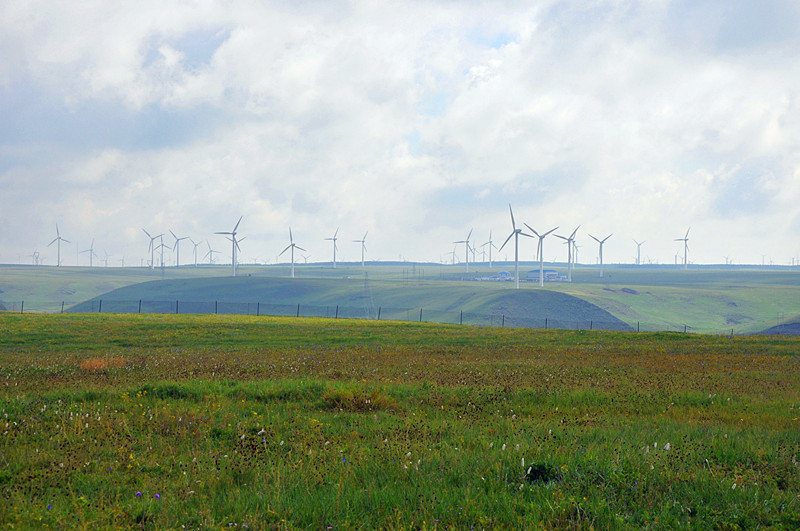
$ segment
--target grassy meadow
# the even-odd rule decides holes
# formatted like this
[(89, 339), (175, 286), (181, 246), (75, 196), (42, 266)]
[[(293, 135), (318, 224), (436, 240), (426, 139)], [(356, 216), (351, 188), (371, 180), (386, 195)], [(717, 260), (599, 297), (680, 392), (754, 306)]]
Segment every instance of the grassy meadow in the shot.
[(65, 314), (0, 314), (0, 493), (0, 525), (4, 528), (206, 528), (295, 529), (638, 528), (667, 529), (679, 527), (796, 529), (800, 522), (800, 341), (790, 337), (733, 337), (678, 334), (535, 330), (389, 322), (232, 316)]

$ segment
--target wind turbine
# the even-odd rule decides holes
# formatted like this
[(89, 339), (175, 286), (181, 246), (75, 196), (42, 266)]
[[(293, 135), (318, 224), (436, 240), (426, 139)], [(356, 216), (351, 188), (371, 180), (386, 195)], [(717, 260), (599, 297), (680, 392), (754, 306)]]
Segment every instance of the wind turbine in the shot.
[(148, 250), (151, 252), (151, 256), (150, 265), (151, 270), (154, 269), (154, 256), (155, 248), (154, 241), (164, 235), (162, 234), (155, 236), (151, 236), (144, 228), (143, 231), (150, 239)]
[(236, 237), (238, 227), (243, 217), (242, 215), (239, 219), (231, 232), (215, 232), (215, 234), (229, 235), (232, 243), (232, 276), (236, 277), (236, 259), (237, 249), (239, 248), (238, 243)]
[(573, 250), (575, 246), (575, 236), (580, 226), (579, 224), (569, 237), (565, 237), (560, 235), (553, 235), (563, 240), (564, 240), (568, 247), (568, 281), (572, 282), (571, 274), (573, 269), (573, 263), (577, 256), (577, 252), (573, 253)]
[(634, 239), (633, 241), (636, 243), (637, 247), (637, 252), (636, 265), (640, 265), (641, 264), (640, 259), (640, 255), (641, 247), (645, 241), (639, 242)]
[(687, 270), (688, 268), (688, 235), (691, 228), (691, 226), (687, 231), (684, 237), (684, 238), (675, 239), (675, 241), (683, 241), (684, 243), (684, 269)]
[(526, 223), (525, 222), (525, 226), (529, 228), (538, 238), (537, 254), (540, 261), (540, 287), (543, 287), (543, 241), (545, 237), (557, 229), (559, 227), (556, 227), (542, 234), (541, 235)]
[(470, 229), (467, 238), (464, 240), (452, 242), (457, 245), (461, 243), (465, 243), (465, 261), (466, 273), (469, 273), (469, 253), (471, 248), (469, 243), (469, 239), (474, 229)]
[(339, 228), (337, 226), (337, 228), (332, 238), (325, 238), (326, 241), (332, 241), (333, 243), (333, 268), (336, 268), (336, 261), (337, 241), (337, 237)]
[(280, 256), (286, 252), (287, 250), (291, 249), (291, 278), (295, 278), (295, 267), (294, 252), (295, 248), (302, 251), (307, 252), (307, 251), (293, 242), (292, 232), (289, 226), (290, 244), (277, 256)]
[(364, 259), (366, 247), (365, 246), (365, 240), (368, 233), (368, 231), (366, 231), (364, 237), (360, 240), (353, 240), (353, 242), (356, 242), (361, 243), (361, 258), (362, 268), (366, 267), (365, 266), (365, 262)]
[(489, 260), (489, 267), (491, 270), (492, 266), (492, 248), (498, 248), (493, 244), (492, 237), (492, 232), (490, 229), (489, 239), (486, 243), (482, 244), (481, 248), (482, 247), (488, 246)]
[(515, 289), (519, 289), (519, 271), (518, 248), (518, 238), (520, 235), (533, 238), (533, 236), (524, 233), (521, 229), (517, 229), (516, 227), (512, 209), (509, 203), (509, 207), (511, 218), (513, 231), (501, 246), (498, 252), (502, 250), (511, 238), (515, 237)]
[(605, 239), (601, 240), (589, 234), (590, 237), (599, 243), (599, 253), (600, 273), (600, 277), (603, 278), (603, 244), (614, 234), (609, 234)]
[(80, 252), (87, 253), (89, 253), (90, 263), (90, 268), (93, 267), (93, 256), (97, 256), (93, 249), (93, 247), (94, 239), (93, 239), (89, 249)]
[(189, 237), (177, 237), (174, 232), (170, 229), (170, 233), (172, 234), (175, 239), (175, 243), (173, 247), (174, 250), (176, 250), (176, 267), (180, 267), (180, 263), (179, 244), (181, 240), (189, 239)]
[(62, 240), (66, 243), (70, 243), (69, 241), (61, 237), (58, 226), (56, 223), (57, 237), (47, 245), (49, 246), (57, 242), (58, 253), (57, 256), (57, 266), (61, 266), (60, 251), (60, 247)]
[(194, 267), (197, 267), (197, 247), (203, 242), (194, 242), (194, 240), (190, 238), (189, 239), (192, 244), (193, 244), (194, 248), (193, 247), (194, 263)]
[(109, 255), (105, 249), (104, 250), (104, 256), (105, 254), (104, 262), (104, 266), (107, 267), (108, 267), (108, 261), (111, 256), (113, 256), (114, 255)]
[(211, 247), (209, 242), (207, 241), (208, 251), (205, 256), (204, 254), (203, 260), (204, 259), (209, 256), (209, 264), (213, 264), (214, 262), (214, 253), (219, 253), (219, 251), (213, 250)]

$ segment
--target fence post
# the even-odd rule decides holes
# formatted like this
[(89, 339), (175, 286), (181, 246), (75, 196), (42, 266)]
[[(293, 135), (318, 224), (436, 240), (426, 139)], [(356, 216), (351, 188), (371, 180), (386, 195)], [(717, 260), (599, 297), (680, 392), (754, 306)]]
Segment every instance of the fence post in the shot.
[(176, 300), (176, 309), (175, 313), (178, 314), (179, 312), (179, 300)]
[(422, 322), (422, 316), (423, 310), (421, 307), (420, 309), (419, 322)]
[(61, 313), (65, 312), (64, 311), (64, 301), (62, 301), (61, 309)]
[(687, 331), (687, 326), (685, 323), (684, 328), (684, 333), (688, 332)]
[(593, 320), (590, 320), (590, 330), (593, 330)]
[(103, 312), (102, 311), (102, 300), (99, 300), (98, 314), (99, 313)]
[(142, 303), (141, 298), (138, 303), (138, 313), (141, 314), (141, 307)]
[(732, 327), (731, 332), (731, 339), (733, 338), (733, 334), (734, 330)]
[(297, 307), (296, 317), (299, 317), (300, 309), (300, 304), (298, 304)]
[(464, 325), (463, 324), (463, 310), (461, 310), (460, 315), (460, 324)]
[(502, 316), (502, 322), (501, 326), (504, 327), (505, 319), (504, 313)]
[(25, 300), (21, 301), (21, 313), (25, 314), (24, 313), (24, 301)]
[(377, 320), (380, 320), (381, 318), (381, 308), (382, 308), (380, 305), (378, 309)]
[(637, 321), (637, 332), (641, 331), (640, 330), (640, 323), (641, 322)]
[(335, 314), (335, 319), (338, 319), (338, 311), (339, 307), (340, 306), (336, 305)]
[(549, 319), (545, 318), (545, 329), (548, 329), (548, 320)]
[(260, 316), (260, 302), (257, 302), (257, 316)]
[(218, 314), (218, 301), (215, 301), (215, 314)]

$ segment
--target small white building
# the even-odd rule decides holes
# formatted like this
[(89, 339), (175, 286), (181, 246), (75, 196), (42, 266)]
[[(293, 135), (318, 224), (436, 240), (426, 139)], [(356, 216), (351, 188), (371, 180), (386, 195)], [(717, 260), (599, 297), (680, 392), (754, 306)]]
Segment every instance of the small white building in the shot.
[[(566, 281), (567, 279), (566, 275), (560, 273), (554, 270), (548, 269), (543, 270), (544, 281), (549, 282), (555, 282)], [(540, 276), (540, 272), (537, 268), (536, 270), (528, 271), (526, 279), (529, 282), (539, 282)]]

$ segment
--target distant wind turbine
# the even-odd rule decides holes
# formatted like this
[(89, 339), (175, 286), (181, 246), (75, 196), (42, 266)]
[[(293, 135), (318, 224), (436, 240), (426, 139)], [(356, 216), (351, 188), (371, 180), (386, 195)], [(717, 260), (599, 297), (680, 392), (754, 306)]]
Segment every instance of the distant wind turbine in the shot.
[(554, 231), (558, 229), (558, 226), (540, 235), (537, 231), (536, 231), (529, 225), (525, 222), (525, 226), (528, 227), (531, 232), (538, 237), (537, 255), (540, 261), (540, 273), (539, 277), (540, 283), (540, 287), (544, 287), (543, 280), (543, 260), (544, 256), (543, 249), (543, 241), (546, 236), (550, 234)]
[(164, 235), (162, 234), (156, 236), (152, 236), (143, 228), (143, 232), (147, 235), (150, 240), (148, 249), (151, 253), (150, 268), (154, 270), (154, 255), (156, 246), (154, 244), (155, 240)]
[(636, 243), (637, 247), (637, 252), (636, 265), (641, 265), (640, 255), (641, 249), (641, 247), (645, 241), (639, 242), (634, 239), (633, 241)]
[(291, 278), (295, 278), (295, 265), (294, 252), (295, 248), (302, 251), (307, 252), (306, 250), (294, 243), (292, 234), (291, 227), (289, 227), (290, 243), (279, 255), (280, 256), (286, 252), (286, 251), (291, 249)]
[(614, 234), (609, 234), (605, 239), (601, 240), (589, 234), (590, 237), (599, 243), (599, 255), (600, 273), (600, 277), (603, 278), (603, 244)]
[(203, 242), (194, 242), (194, 240), (190, 238), (189, 239), (192, 244), (193, 244), (194, 248), (193, 247), (194, 263), (194, 267), (197, 267), (197, 250), (198, 246)]
[(563, 239), (568, 247), (568, 282), (572, 282), (572, 277), (573, 263), (576, 259), (577, 253), (573, 253), (575, 238), (577, 231), (580, 227), (580, 224), (570, 235), (569, 237), (565, 237), (560, 235), (554, 235), (558, 238)]
[(90, 268), (93, 267), (93, 256), (99, 256), (94, 252), (93, 247), (94, 239), (93, 239), (89, 249), (80, 252), (85, 253), (89, 253), (90, 264)]
[(56, 223), (57, 237), (47, 245), (49, 246), (57, 242), (57, 266), (61, 266), (60, 250), (60, 246), (62, 241), (66, 243), (70, 243), (69, 241), (61, 237), (58, 226)]
[(464, 240), (452, 242), (457, 245), (463, 243), (465, 244), (465, 268), (466, 273), (469, 273), (469, 255), (471, 247), (470, 248), (469, 239), (474, 229), (470, 229), (467, 238)]
[(180, 263), (179, 244), (181, 240), (189, 239), (189, 237), (177, 237), (177, 236), (170, 228), (170, 233), (172, 234), (175, 239), (175, 242), (173, 248), (176, 252), (176, 267), (180, 267)]
[(236, 277), (236, 268), (237, 262), (236, 258), (239, 247), (236, 237), (238, 227), (243, 217), (242, 215), (239, 219), (231, 232), (215, 232), (215, 234), (229, 235), (232, 243), (232, 276)]
[(688, 236), (691, 226), (686, 232), (684, 238), (675, 239), (675, 241), (684, 241), (684, 255), (683, 259), (684, 263), (684, 269), (687, 270), (688, 268)]
[(210, 245), (211, 244), (207, 241), (206, 241), (208, 248), (208, 252), (204, 255), (203, 259), (204, 259), (209, 256), (209, 264), (214, 264), (214, 253), (219, 253), (219, 251), (213, 250)]
[(333, 243), (333, 268), (336, 268), (336, 263), (337, 241), (337, 237), (339, 228), (337, 226), (337, 228), (333, 236), (329, 238), (325, 238), (326, 241), (332, 241)]
[(492, 248), (498, 248), (493, 244), (492, 237), (492, 231), (490, 230), (489, 236), (489, 240), (480, 247), (484, 247), (484, 248), (488, 246), (489, 260), (489, 267), (491, 270), (492, 266)]
[(364, 237), (360, 240), (353, 240), (353, 242), (356, 242), (361, 243), (361, 258), (362, 268), (366, 267), (365, 266), (365, 253), (366, 249), (365, 242), (368, 231), (366, 231)]
[(533, 236), (524, 233), (521, 229), (517, 229), (516, 227), (512, 209), (509, 203), (509, 209), (511, 217), (513, 231), (501, 246), (498, 252), (502, 250), (511, 238), (514, 237), (515, 241), (515, 289), (519, 289), (519, 281), (518, 238), (520, 235), (533, 238)]

